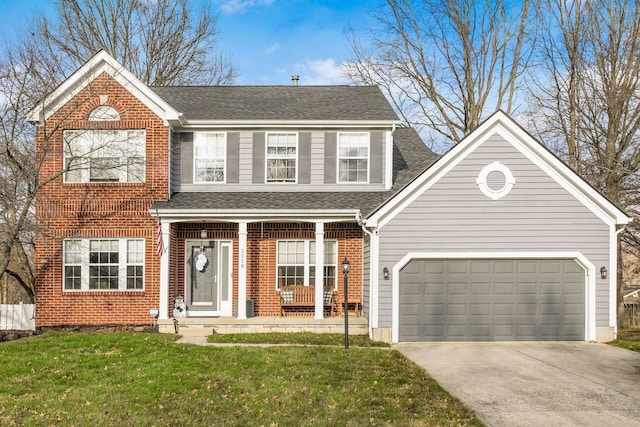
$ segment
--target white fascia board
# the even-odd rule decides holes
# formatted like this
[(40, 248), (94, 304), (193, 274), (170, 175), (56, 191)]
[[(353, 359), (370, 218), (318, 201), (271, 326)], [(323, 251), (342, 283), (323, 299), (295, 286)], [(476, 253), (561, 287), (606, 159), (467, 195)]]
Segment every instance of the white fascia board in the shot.
[(257, 209), (251, 210), (207, 209), (152, 209), (148, 211), (152, 216), (162, 218), (163, 221), (175, 222), (179, 222), (187, 220), (204, 220), (208, 219), (223, 220), (234, 222), (238, 221), (259, 222), (272, 220), (277, 221), (288, 220), (286, 221), (323, 222), (329, 222), (351, 220), (355, 221), (359, 213), (358, 209), (348, 210), (284, 210), (270, 211)]
[(356, 120), (350, 121), (328, 120), (187, 120), (183, 123), (185, 128), (191, 128), (196, 129), (203, 128), (365, 128), (369, 129), (374, 128), (380, 128), (384, 129), (391, 128), (395, 125), (400, 125), (401, 121), (382, 121)]
[(168, 122), (181, 120), (181, 115), (130, 72), (102, 49), (68, 78), (32, 110), (26, 115), (29, 121), (41, 124), (89, 84), (103, 72), (107, 73), (161, 118)]
[(420, 176), (406, 187), (389, 202), (367, 220), (367, 224), (374, 224), (381, 228), (394, 217), (456, 166), (492, 135), (499, 134), (556, 181), (566, 190), (593, 212), (606, 224), (627, 224), (631, 219), (589, 185), (566, 165), (535, 140), (503, 112), (497, 112), (475, 131), (445, 154)]

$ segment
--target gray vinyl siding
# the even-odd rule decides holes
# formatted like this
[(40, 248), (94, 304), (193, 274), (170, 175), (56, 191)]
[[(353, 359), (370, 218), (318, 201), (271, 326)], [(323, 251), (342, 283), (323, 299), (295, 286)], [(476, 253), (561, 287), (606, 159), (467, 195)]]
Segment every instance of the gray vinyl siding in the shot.
[(215, 183), (193, 183), (193, 132), (176, 133), (176, 144), (173, 154), (174, 169), (172, 175), (174, 191), (185, 192), (194, 192), (211, 191), (222, 192), (263, 191), (267, 192), (280, 191), (288, 192), (303, 191), (384, 191), (385, 172), (384, 167), (386, 133), (382, 131), (371, 131), (370, 183), (349, 183), (348, 187), (337, 183), (337, 132), (343, 130), (304, 130), (298, 132), (298, 180), (297, 184), (265, 183), (265, 140), (268, 129), (253, 129), (251, 130), (227, 130), (227, 147), (226, 180), (225, 184)]
[(371, 239), (368, 234), (364, 233), (363, 240), (363, 274), (362, 281), (363, 287), (362, 292), (363, 298), (362, 302), (363, 312), (363, 317), (369, 319), (370, 305), (370, 280), (371, 262), (370, 251)]
[(251, 185), (253, 181), (253, 132), (241, 132), (239, 138), (239, 163), (238, 161), (239, 169), (239, 184)]
[[(390, 269), (408, 252), (487, 252), (494, 251), (517, 252), (546, 252), (575, 251), (583, 253), (596, 268), (609, 264), (609, 228), (600, 219), (537, 166), (500, 137), (494, 136), (480, 146), (384, 226), (380, 231), (380, 270), (386, 266)], [(491, 200), (481, 193), (476, 183), (476, 179), (482, 168), (495, 160), (509, 167), (517, 181), (510, 193), (500, 200)], [(609, 312), (609, 283), (596, 277), (596, 326), (608, 326)], [(379, 308), (380, 327), (391, 327), (391, 281), (380, 280)]]

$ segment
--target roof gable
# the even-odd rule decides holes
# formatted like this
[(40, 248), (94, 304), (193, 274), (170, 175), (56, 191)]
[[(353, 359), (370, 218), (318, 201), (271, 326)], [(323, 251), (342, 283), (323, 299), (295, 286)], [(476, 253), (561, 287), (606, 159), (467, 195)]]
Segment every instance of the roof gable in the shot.
[(609, 225), (620, 224), (626, 224), (632, 219), (609, 201), (529, 134), (507, 115), (500, 111), (493, 115), (474, 131), (454, 147), (368, 218), (367, 225), (382, 227), (389, 221), (426, 191), (492, 136), (498, 135), (510, 144), (583, 204), (603, 221)]
[(77, 70), (27, 114), (27, 119), (32, 122), (41, 124), (82, 90), (86, 87), (98, 76), (104, 72), (121, 84), (125, 89), (129, 91), (158, 116), (167, 121), (180, 121), (179, 113), (174, 109), (105, 51), (101, 50)]

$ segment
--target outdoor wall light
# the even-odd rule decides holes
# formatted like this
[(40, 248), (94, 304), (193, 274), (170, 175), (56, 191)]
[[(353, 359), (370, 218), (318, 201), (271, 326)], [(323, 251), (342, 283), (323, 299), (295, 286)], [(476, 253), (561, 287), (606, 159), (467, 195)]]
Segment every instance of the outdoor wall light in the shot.
[(383, 270), (383, 274), (384, 280), (389, 280), (390, 274), (389, 269), (386, 267), (384, 267)]
[(204, 240), (207, 239), (207, 231), (208, 230), (205, 229), (201, 230), (200, 234), (200, 238)]
[(600, 268), (601, 277), (602, 279), (606, 279), (607, 278), (608, 270), (605, 265)]

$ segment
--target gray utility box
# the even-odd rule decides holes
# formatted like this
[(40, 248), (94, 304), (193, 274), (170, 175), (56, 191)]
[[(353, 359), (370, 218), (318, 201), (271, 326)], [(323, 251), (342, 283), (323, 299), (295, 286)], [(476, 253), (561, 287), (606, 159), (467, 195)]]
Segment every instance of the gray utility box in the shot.
[[(251, 318), (255, 316), (254, 311), (254, 300), (247, 300), (246, 303), (246, 314), (247, 318)], [(234, 317), (238, 317), (238, 300), (234, 300), (233, 308), (234, 306), (233, 313)]]

